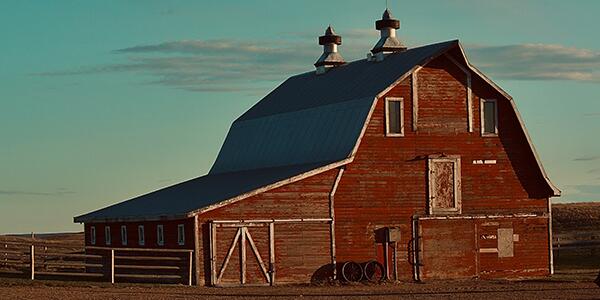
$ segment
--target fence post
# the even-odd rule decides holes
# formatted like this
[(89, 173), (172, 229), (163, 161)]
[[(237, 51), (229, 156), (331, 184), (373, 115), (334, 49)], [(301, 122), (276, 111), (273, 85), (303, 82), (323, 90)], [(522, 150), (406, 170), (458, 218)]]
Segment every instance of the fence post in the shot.
[(30, 258), (31, 276), (31, 280), (34, 280), (35, 276), (35, 252), (34, 254), (35, 248), (33, 244), (30, 247)]
[(190, 251), (189, 254), (189, 268), (188, 281), (188, 285), (191, 286), (192, 284), (192, 268), (193, 264), (192, 262), (193, 254), (192, 256), (193, 252), (194, 251)]
[(110, 260), (111, 270), (111, 283), (114, 284), (115, 282), (115, 260), (114, 249), (111, 249), (111, 256)]
[(560, 258), (560, 247), (561, 249), (560, 241), (560, 237), (557, 237), (557, 242), (556, 253), (556, 257), (557, 259)]

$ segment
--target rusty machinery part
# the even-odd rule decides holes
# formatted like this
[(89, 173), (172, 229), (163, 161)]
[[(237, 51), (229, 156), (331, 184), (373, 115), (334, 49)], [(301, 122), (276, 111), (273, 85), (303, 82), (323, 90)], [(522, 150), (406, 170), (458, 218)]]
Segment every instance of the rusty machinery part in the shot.
[(366, 262), (363, 269), (364, 278), (369, 281), (372, 282), (380, 282), (384, 280), (385, 279), (385, 275), (384, 268), (382, 264), (375, 260), (371, 260), (371, 261)]
[(343, 264), (342, 269), (342, 275), (343, 279), (347, 282), (357, 282), (361, 280), (363, 276), (363, 270), (360, 264), (357, 263), (352, 261), (348, 261)]

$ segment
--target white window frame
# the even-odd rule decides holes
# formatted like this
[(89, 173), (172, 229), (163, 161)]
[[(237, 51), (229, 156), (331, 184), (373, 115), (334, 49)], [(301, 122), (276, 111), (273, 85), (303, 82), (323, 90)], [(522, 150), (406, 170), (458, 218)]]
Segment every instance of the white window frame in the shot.
[(125, 246), (127, 245), (128, 240), (127, 233), (127, 229), (126, 225), (121, 225), (120, 229), (121, 237), (121, 244)]
[(177, 229), (177, 237), (178, 245), (185, 245), (185, 228), (184, 224), (178, 224)]
[(105, 239), (105, 244), (107, 245), (111, 245), (111, 231), (110, 226), (106, 226), (104, 227)]
[(145, 234), (144, 225), (138, 225), (138, 244), (141, 246), (145, 245)]
[[(461, 179), (461, 160), (459, 155), (449, 155), (444, 157), (430, 157), (428, 160), (428, 206), (430, 215), (439, 214), (462, 214)], [(434, 202), (435, 202), (433, 189), (435, 185), (435, 177), (432, 173), (433, 169), (433, 164), (437, 162), (450, 162), (454, 164), (454, 208), (434, 208)]]
[(163, 225), (157, 225), (157, 245), (162, 246), (164, 245), (164, 229)]
[[(405, 129), (404, 122), (404, 99), (401, 97), (386, 97), (385, 100), (385, 128), (386, 136), (389, 137), (403, 137), (405, 132), (404, 127)], [(389, 102), (400, 102), (400, 133), (396, 133), (390, 132), (389, 107)]]
[[(486, 137), (493, 137), (498, 136), (498, 104), (496, 99), (485, 99), (481, 98), (480, 101), (480, 126), (481, 136)], [(495, 125), (494, 123), (495, 128), (494, 133), (485, 132), (485, 122), (484, 103), (486, 103), (487, 102), (494, 103), (495, 109), (495, 117), (494, 115)]]
[(91, 245), (95, 245), (96, 243), (96, 227), (94, 226), (90, 226), (90, 243)]

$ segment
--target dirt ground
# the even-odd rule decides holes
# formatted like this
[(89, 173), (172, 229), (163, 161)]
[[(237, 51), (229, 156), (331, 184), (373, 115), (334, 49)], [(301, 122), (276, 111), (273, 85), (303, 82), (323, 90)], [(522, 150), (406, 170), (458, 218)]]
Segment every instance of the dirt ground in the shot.
[(392, 284), (368, 285), (363, 284), (340, 286), (287, 286), (265, 287), (220, 288), (177, 286), (173, 285), (123, 284), (112, 285), (103, 283), (51, 281), (30, 281), (23, 279), (0, 278), (0, 299), (142, 299), (146, 300), (165, 299), (233, 299), (392, 299), (547, 299), (600, 299), (600, 288), (591, 281), (596, 277), (591, 271), (568, 274), (560, 274), (553, 277), (534, 280), (482, 280), (434, 281), (422, 283), (406, 282)]

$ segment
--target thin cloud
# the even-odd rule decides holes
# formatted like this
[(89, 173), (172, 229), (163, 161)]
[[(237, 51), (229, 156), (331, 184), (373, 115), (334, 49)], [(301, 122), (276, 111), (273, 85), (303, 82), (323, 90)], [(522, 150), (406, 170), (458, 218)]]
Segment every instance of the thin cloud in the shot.
[(538, 44), (519, 44), (517, 45), (495, 46), (482, 46), (472, 45), (466, 49), (474, 63), (493, 77), (497, 78), (519, 80), (567, 80), (600, 83), (600, 51), (570, 47), (560, 45)]
[(62, 189), (58, 189), (55, 191), (37, 191), (15, 190), (0, 190), (0, 196), (45, 196), (54, 197), (63, 196), (67, 195), (74, 194), (74, 192), (69, 190), (64, 189), (60, 188)]
[(592, 161), (600, 159), (600, 156), (583, 156), (581, 157), (579, 157), (572, 160), (576, 161)]
[(594, 168), (596, 169), (592, 169), (587, 172), (591, 174), (597, 173), (600, 173), (600, 168)]
[(584, 113), (583, 116), (588, 117), (600, 117), (600, 112), (596, 112), (592, 113)]
[[(144, 84), (159, 85), (196, 92), (243, 92), (260, 95), (288, 76), (312, 70), (312, 65), (323, 49), (315, 43), (320, 32), (309, 33), (292, 33), (285, 35), (286, 39), (277, 39), (266, 41), (234, 40), (184, 40), (134, 46), (118, 49), (111, 52), (125, 62), (112, 64), (82, 67), (74, 69), (42, 72), (33, 74), (39, 76), (70, 76), (112, 73), (132, 73), (147, 77)], [(549, 80), (556, 79), (563, 79), (592, 82), (600, 82), (600, 54), (596, 51), (566, 47), (558, 45), (524, 44), (504, 46), (483, 46), (477, 45), (466, 47), (474, 63), (495, 78), (520, 80), (525, 79)], [(344, 43), (340, 48), (340, 53), (349, 61), (364, 58), (377, 39), (377, 31), (370, 29), (350, 29), (340, 33), (344, 38)]]

